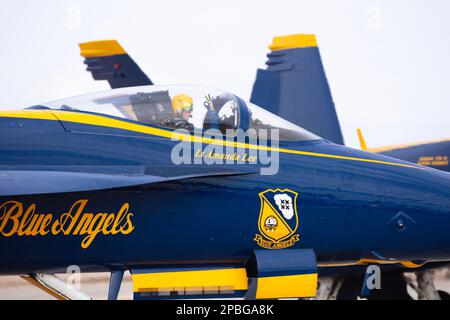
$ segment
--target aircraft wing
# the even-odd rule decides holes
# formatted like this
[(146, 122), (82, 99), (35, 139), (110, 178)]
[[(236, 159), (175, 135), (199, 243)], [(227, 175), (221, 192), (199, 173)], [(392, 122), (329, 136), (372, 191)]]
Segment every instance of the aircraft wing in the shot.
[(241, 175), (254, 173), (249, 171), (204, 170), (203, 172), (184, 173), (179, 175), (168, 176), (163, 176), (147, 174), (107, 174), (80, 172), (54, 171), (28, 171), (6, 170), (0, 172), (0, 196), (27, 195), (78, 192), (135, 187), (158, 183), (197, 178), (218, 177)]
[(153, 85), (153, 82), (149, 78), (126, 52), (116, 40), (105, 40), (82, 43), (80, 45), (80, 53), (85, 59), (84, 63), (87, 65), (87, 71), (90, 71), (95, 80), (107, 80), (112, 88), (118, 88), (147, 85)]
[(269, 47), (272, 52), (268, 54), (267, 69), (258, 69), (251, 97), (252, 102), (322, 137), (335, 143), (343, 145), (344, 141), (337, 115), (325, 73), (316, 39), (314, 35), (297, 34), (288, 36), (275, 37)]

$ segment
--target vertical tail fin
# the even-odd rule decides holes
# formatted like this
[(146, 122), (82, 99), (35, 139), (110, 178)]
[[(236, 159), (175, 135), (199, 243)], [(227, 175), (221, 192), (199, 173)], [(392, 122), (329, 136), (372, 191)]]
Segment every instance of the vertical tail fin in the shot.
[(102, 41), (95, 41), (80, 44), (80, 53), (85, 59), (84, 63), (87, 65), (87, 71), (90, 71), (95, 80), (107, 80), (112, 88), (118, 88), (153, 84), (149, 78), (126, 52), (116, 40), (104, 40)]
[(344, 144), (342, 133), (322, 63), (316, 39), (314, 35), (297, 34), (288, 36), (275, 37), (269, 48), (273, 51), (268, 54), (267, 69), (258, 69), (251, 97), (251, 101), (284, 118), (326, 139), (338, 144)]

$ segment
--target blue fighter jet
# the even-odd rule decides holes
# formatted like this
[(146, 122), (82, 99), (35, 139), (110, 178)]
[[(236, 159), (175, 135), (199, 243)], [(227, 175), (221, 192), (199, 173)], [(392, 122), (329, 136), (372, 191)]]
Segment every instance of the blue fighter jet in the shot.
[[(155, 86), (115, 40), (81, 44), (82, 54), (95, 79), (107, 79), (115, 89), (36, 105), (25, 109), (0, 112), (0, 243), (2, 258), (0, 274), (21, 276), (59, 298), (87, 298), (82, 292), (65, 286), (55, 274), (78, 268), (83, 272), (111, 272), (109, 299), (117, 298), (124, 271), (131, 271), (135, 299), (225, 298), (242, 297), (249, 299), (316, 297), (319, 271), (374, 265), (386, 265), (396, 268), (423, 268), (447, 264), (450, 258), (450, 175), (445, 172), (381, 155), (353, 149), (332, 142), (233, 94), (218, 89), (195, 86)], [(311, 37), (295, 38), (295, 47), (312, 47)]]

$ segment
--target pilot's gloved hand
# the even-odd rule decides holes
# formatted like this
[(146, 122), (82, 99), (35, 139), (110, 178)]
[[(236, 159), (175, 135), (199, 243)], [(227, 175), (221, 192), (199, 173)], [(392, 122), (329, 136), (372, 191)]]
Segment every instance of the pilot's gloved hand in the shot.
[(190, 123), (183, 119), (176, 119), (174, 123), (174, 127), (177, 128), (187, 128), (188, 125), (190, 125)]
[(205, 100), (204, 104), (205, 108), (209, 111), (213, 111), (215, 110), (214, 107), (213, 98), (209, 94), (205, 96)]
[(181, 129), (179, 128), (185, 129), (191, 131), (193, 131), (194, 127), (191, 123), (187, 121), (183, 118), (176, 117), (171, 117), (161, 121), (160, 125), (166, 127), (176, 129)]

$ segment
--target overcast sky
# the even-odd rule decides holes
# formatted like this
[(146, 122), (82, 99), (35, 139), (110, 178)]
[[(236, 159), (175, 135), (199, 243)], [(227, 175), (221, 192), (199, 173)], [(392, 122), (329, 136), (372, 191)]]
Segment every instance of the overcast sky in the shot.
[(106, 82), (94, 82), (82, 63), (77, 44), (83, 41), (106, 39), (117, 39), (156, 84), (182, 83), (210, 85), (229, 91), (248, 100), (258, 67), (264, 67), (269, 44), (273, 36), (296, 33), (313, 33), (317, 35), (323, 61), (347, 145), (359, 147), (355, 131), (358, 126), (363, 129), (369, 147), (450, 137), (450, 1), (446, 0), (371, 0), (278, 0), (274, 1), (214, 0), (145, 1), (85, 0), (15, 0), (2, 3), (0, 14), (1, 71), (0, 82), (0, 109), (12, 109), (36, 104), (47, 101), (110, 88)]

